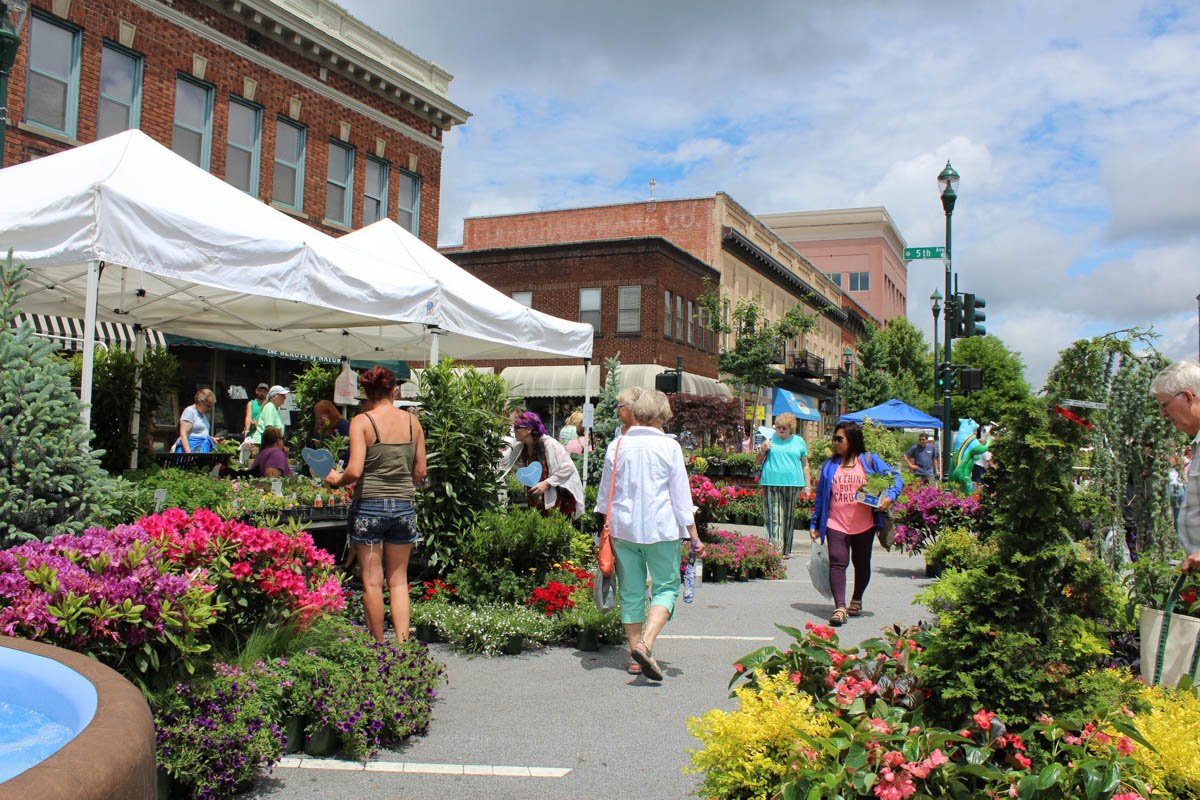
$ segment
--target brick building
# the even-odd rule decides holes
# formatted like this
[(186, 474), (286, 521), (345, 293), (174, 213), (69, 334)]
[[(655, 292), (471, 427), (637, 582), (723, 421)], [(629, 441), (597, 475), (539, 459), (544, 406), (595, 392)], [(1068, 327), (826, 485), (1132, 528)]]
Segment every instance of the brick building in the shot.
[[(189, 160), (279, 210), (335, 236), (387, 216), (435, 246), (437, 237), (444, 133), (470, 116), (449, 99), (450, 74), (364, 25), (329, 0), (56, 0), (33, 0), (9, 84), (7, 141), (3, 164), (21, 163), (135, 127)], [(172, 343), (182, 365), (177, 408), (188, 404), (197, 388), (212, 387), (222, 399), (214, 413), (214, 428), (241, 432), (242, 397), (258, 382), (286, 383), (303, 362), (257, 352)]]
[(335, 235), (387, 215), (435, 245), (438, 223), (443, 133), (469, 116), (447, 98), (451, 75), (377, 33), (326, 0), (302, 4), (278, 0), (171, 0), (34, 0), (9, 87), (9, 133), (4, 163), (18, 163), (135, 127), (204, 168), (275, 207)]
[[(848, 334), (855, 341), (861, 329), (842, 308), (842, 293), (832, 280), (728, 195), (720, 192), (711, 197), (654, 201), (596, 207), (469, 218), (465, 220), (462, 251), (452, 250), (446, 254), (465, 265), (462, 256), (481, 249), (489, 251), (630, 237), (662, 237), (713, 269), (719, 278), (724, 314), (743, 299), (760, 303), (770, 319), (777, 319), (797, 303), (817, 317), (816, 329), (789, 342), (781, 356), (786, 386), (815, 409), (821, 401), (833, 398), (841, 372), (843, 346)], [(597, 353), (606, 348), (603, 319), (619, 312), (619, 298), (594, 292), (611, 271), (566, 273), (555, 277), (558, 296), (550, 299), (541, 285), (533, 281), (522, 285), (512, 277), (483, 278), (506, 291), (522, 292), (534, 308), (568, 318), (584, 320), (599, 314), (603, 326), (596, 341)], [(701, 286), (696, 294), (673, 295), (672, 327), (682, 324), (682, 332), (705, 327), (697, 299), (712, 287)], [(642, 315), (666, 313), (656, 295)], [(733, 343), (727, 340), (713, 343), (710, 357)]]
[[(465, 250), (447, 247), (443, 254), (480, 279), (521, 302), (555, 316), (591, 322), (596, 329), (590, 390), (593, 397), (607, 377), (600, 374), (604, 359), (620, 355), (623, 385), (653, 385), (654, 375), (682, 361), (686, 393), (729, 395), (717, 379), (717, 342), (714, 334), (700, 325), (695, 300), (720, 279), (714, 268), (660, 236), (641, 237)], [(557, 425), (568, 408), (582, 402), (584, 373), (579, 361), (505, 361), (476, 361), (477, 366), (496, 368), (527, 400), (527, 405)]]

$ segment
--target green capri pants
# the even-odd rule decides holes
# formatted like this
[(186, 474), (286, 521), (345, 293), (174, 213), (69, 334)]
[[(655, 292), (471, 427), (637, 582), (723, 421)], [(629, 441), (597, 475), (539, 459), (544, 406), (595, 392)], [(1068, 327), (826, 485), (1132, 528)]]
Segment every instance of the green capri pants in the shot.
[(647, 612), (646, 589), (646, 577), (649, 572), (651, 584), (651, 599), (649, 604), (665, 607), (672, 616), (680, 591), (680, 540), (663, 541), (651, 544), (634, 543), (614, 537), (612, 541), (616, 558), (616, 568), (621, 609), (620, 614), (622, 623), (640, 623), (645, 621)]

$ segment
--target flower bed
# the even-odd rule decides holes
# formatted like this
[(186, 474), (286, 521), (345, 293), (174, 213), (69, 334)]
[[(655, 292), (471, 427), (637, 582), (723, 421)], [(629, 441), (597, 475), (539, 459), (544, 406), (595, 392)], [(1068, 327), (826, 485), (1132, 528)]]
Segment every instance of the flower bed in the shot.
[[(738, 712), (715, 710), (688, 724), (705, 746), (693, 754), (694, 770), (705, 772), (699, 795), (708, 798), (876, 797), (885, 800), (952, 797), (1088, 797), (1132, 800), (1151, 796), (1135, 755), (1138, 746), (1148, 744), (1133, 722), (1129, 709), (1099, 710), (1094, 720), (1081, 725), (1044, 716), (1020, 734), (1011, 733), (998, 716), (982, 708), (959, 726), (947, 728), (927, 723), (924, 706), (929, 693), (921, 682), (920, 647), (914, 638), (899, 630), (854, 649), (841, 649), (833, 629), (808, 623), (805, 631), (777, 626), (796, 639), (786, 652), (767, 646), (738, 661), (731, 684), (744, 682), (737, 690)], [(790, 710), (791, 725), (782, 725), (775, 719), (781, 706)]]
[(786, 577), (782, 554), (771, 544), (759, 536), (747, 536), (724, 530), (716, 530), (712, 535), (703, 559), (705, 572), (716, 569), (724, 569), (732, 578), (744, 578), (761, 577), (774, 580)]

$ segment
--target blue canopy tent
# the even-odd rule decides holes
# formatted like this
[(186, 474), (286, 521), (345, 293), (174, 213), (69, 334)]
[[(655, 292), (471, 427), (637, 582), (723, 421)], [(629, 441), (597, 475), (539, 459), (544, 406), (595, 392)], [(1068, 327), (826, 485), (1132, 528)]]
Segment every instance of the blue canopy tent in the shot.
[(888, 428), (926, 428), (941, 429), (943, 425), (942, 421), (930, 415), (924, 413), (896, 399), (892, 399), (873, 407), (859, 411), (842, 415), (839, 421), (850, 421), (860, 423), (867, 419)]
[(774, 388), (772, 408), (772, 417), (784, 413), (791, 413), (799, 420), (819, 422), (821, 417), (814, 402), (808, 397), (796, 395), (790, 391), (778, 388)]

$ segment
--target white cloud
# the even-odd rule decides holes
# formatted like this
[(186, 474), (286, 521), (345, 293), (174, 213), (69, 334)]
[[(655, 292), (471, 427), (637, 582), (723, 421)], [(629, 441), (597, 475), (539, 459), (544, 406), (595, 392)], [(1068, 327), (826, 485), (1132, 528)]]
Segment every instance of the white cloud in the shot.
[[(771, 0), (742, 5), (710, 0), (581, 4), (547, 0), (445, 0), (394, 4), (344, 0), (348, 9), (413, 51), (440, 63), (456, 76), (450, 96), (475, 116), (447, 136), (442, 187), (441, 240), (460, 242), (463, 216), (641, 200), (654, 177), (660, 199), (727, 192), (753, 212), (885, 205), (911, 246), (942, 244), (945, 224), (934, 179), (948, 158), (963, 176), (954, 217), (954, 254), (962, 288), (988, 297), (988, 328), (1024, 354), (1035, 385), (1064, 344), (1083, 333), (1154, 324), (1182, 351), (1189, 311), (1200, 286), (1200, 61), (1200, 6), (1160, 0), (1017, 0), (1012, 3), (866, 0), (852, 4), (816, 4)], [(916, 261), (910, 266), (909, 314), (919, 329), (929, 331), (928, 295), (943, 283), (940, 264)]]

